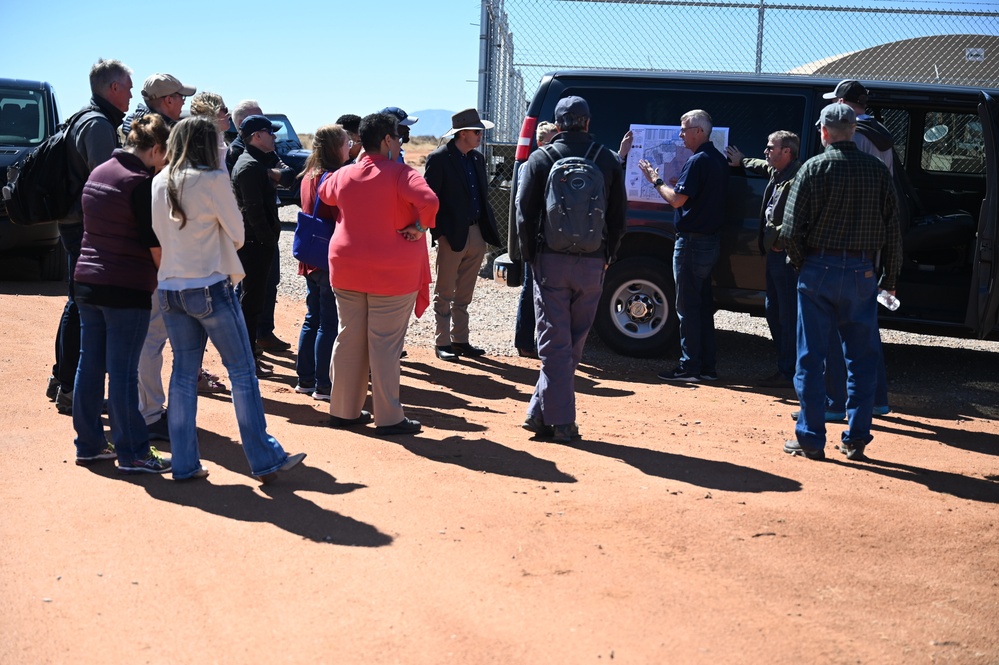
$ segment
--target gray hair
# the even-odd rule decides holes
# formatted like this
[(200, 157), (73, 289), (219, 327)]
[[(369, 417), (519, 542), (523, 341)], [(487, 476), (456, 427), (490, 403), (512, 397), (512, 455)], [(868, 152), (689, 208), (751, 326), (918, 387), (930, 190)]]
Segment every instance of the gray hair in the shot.
[(240, 101), (231, 112), (231, 114), (234, 126), (238, 129), (244, 119), (250, 115), (255, 115), (251, 111), (257, 110), (261, 109), (259, 104), (256, 100), (249, 99)]
[(704, 110), (696, 109), (687, 112), (681, 116), (681, 122), (686, 121), (692, 126), (701, 128), (704, 132), (706, 138), (710, 136), (713, 126), (711, 116)]
[(117, 81), (124, 76), (130, 76), (133, 71), (117, 59), (105, 59), (101, 58), (92, 66), (89, 76), (91, 92), (99, 95), (109, 88), (111, 84)]

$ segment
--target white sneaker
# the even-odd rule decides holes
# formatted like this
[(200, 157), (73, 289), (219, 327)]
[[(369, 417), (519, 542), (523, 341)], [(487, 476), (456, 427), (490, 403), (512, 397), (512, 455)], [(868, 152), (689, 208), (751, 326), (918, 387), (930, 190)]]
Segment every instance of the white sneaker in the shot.
[(316, 400), (324, 401), (329, 402), (331, 398), (330, 394), (320, 392), (317, 390), (312, 393), (312, 397)]

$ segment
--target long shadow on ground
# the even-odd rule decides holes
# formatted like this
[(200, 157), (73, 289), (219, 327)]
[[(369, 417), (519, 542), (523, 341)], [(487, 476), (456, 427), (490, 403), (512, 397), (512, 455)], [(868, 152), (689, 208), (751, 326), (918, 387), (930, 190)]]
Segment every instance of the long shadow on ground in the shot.
[(674, 480), (711, 489), (736, 492), (798, 492), (803, 488), (798, 481), (748, 467), (726, 462), (709, 460), (635, 447), (596, 441), (578, 440), (564, 445), (583, 451), (623, 461), (648, 475)]

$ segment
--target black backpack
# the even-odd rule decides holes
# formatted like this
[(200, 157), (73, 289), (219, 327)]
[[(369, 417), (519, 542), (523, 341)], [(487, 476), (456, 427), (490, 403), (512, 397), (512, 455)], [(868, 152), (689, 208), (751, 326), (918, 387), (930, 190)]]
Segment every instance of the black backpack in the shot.
[(70, 173), (69, 165), (71, 145), (67, 135), (72, 126), (84, 115), (101, 112), (95, 107), (87, 107), (70, 117), (61, 129), (47, 139), (18, 166), (13, 168), (16, 172), (4, 189), (4, 195), (7, 212), (12, 222), (22, 225), (30, 225), (59, 220), (67, 216), (81, 196), (83, 183), (74, 183)]
[(553, 163), (545, 187), (546, 209), (543, 232), (543, 240), (553, 251), (574, 254), (587, 254), (599, 250), (604, 241), (606, 200), (603, 174), (595, 162), (603, 147), (593, 142), (583, 157), (562, 157), (554, 145), (543, 146), (542, 151)]

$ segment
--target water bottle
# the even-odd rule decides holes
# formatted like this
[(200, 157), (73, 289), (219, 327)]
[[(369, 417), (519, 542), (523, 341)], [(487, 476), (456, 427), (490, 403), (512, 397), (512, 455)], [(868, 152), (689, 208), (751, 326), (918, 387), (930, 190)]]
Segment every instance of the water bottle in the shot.
[(896, 311), (900, 306), (900, 300), (886, 290), (881, 288), (877, 296), (877, 301), (879, 303), (890, 311)]

